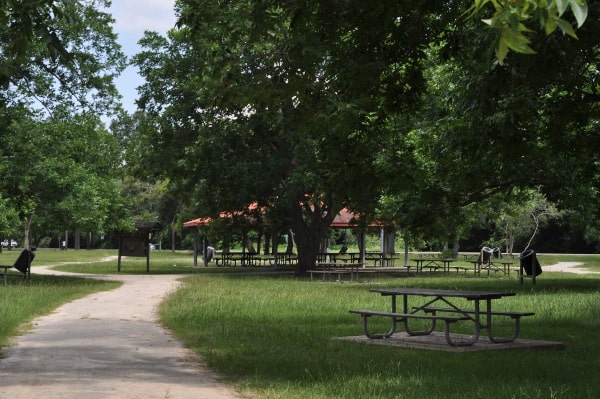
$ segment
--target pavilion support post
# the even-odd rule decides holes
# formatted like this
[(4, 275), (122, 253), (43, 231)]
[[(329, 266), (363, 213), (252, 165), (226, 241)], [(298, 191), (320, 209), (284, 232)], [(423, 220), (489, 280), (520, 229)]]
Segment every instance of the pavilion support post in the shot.
[[(202, 244), (203, 252), (203, 259), (204, 267), (208, 267), (209, 260), (208, 257), (208, 237), (205, 235), (203, 235), (203, 240)], [(212, 254), (214, 257), (214, 250)]]
[(194, 233), (193, 240), (193, 266), (196, 267), (198, 266), (197, 257), (198, 259), (198, 236), (199, 234), (197, 226), (194, 230), (193, 235)]
[(361, 228), (359, 232), (360, 248), (360, 256), (361, 262), (363, 266), (364, 267), (366, 260), (366, 251), (365, 244), (366, 246), (365, 235), (365, 229)]

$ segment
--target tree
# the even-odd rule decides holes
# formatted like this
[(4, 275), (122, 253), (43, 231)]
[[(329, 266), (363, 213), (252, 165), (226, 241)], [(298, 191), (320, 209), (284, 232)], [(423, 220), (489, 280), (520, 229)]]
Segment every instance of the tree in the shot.
[(156, 129), (145, 131), (143, 142), (152, 143), (146, 159), (197, 203), (196, 211), (213, 215), (220, 211), (241, 209), (257, 199), (261, 205), (285, 209), (286, 222), (294, 231), (299, 254), (299, 273), (311, 266), (316, 258), (319, 243), (334, 216), (342, 206), (351, 205), (367, 218), (379, 195), (378, 179), (372, 167), (375, 155), (382, 145), (377, 138), (378, 122), (369, 123), (373, 115), (393, 109), (410, 108), (424, 88), (419, 61), (423, 55), (421, 48), (434, 39), (444, 22), (455, 16), (454, 9), (424, 1), (394, 4), (362, 1), (312, 3), (308, 2), (240, 1), (223, 8), (218, 1), (196, 2), (178, 1), (179, 29), (170, 32), (168, 40), (148, 33), (142, 42), (146, 50), (134, 59), (147, 83), (142, 87), (139, 105), (156, 120)]
[[(390, 220), (416, 236), (456, 239), (469, 232), (467, 206), (498, 195), (540, 187), (563, 208), (574, 207), (589, 214), (597, 205), (594, 195), (597, 178), (597, 169), (588, 150), (597, 151), (597, 144), (592, 132), (597, 131), (598, 100), (597, 69), (598, 47), (596, 38), (598, 31), (597, 19), (591, 18), (579, 31), (580, 40), (574, 42), (559, 36), (547, 36), (544, 32), (530, 33), (536, 47), (542, 50), (538, 55), (515, 55), (505, 65), (495, 65), (490, 54), (486, 63), (484, 56), (491, 40), (479, 34), (480, 28), (472, 21), (447, 29), (442, 40), (429, 46), (423, 65), (427, 88), (417, 112), (384, 114), (386, 123), (378, 136), (386, 145), (375, 164), (385, 183), (379, 206), (380, 218)], [(399, 168), (409, 168), (408, 178), (398, 179)], [(598, 11), (595, 5), (590, 11), (592, 18)]]
[[(25, 2), (8, 0), (0, 4), (0, 137), (2, 143), (0, 169), (5, 172), (0, 187), (0, 201), (10, 206), (13, 214), (18, 214), (25, 226), (25, 243), (29, 238), (29, 231), (35, 216), (50, 215), (66, 224), (73, 223), (82, 228), (90, 228), (93, 215), (100, 217), (93, 227), (102, 228), (109, 223), (98, 212), (107, 212), (106, 205), (98, 202), (108, 198), (116, 198), (110, 179), (113, 177), (111, 161), (118, 162), (118, 155), (105, 150), (111, 141), (102, 136), (99, 119), (95, 116), (110, 114), (119, 107), (113, 79), (125, 67), (125, 58), (112, 30), (113, 18), (101, 9), (109, 5), (109, 1), (39, 0)], [(88, 208), (82, 209), (81, 202), (87, 203)], [(114, 158), (98, 159), (97, 155)], [(92, 144), (92, 137), (100, 140)], [(87, 168), (93, 163), (97, 169)], [(118, 208), (119, 200), (113, 205)], [(59, 211), (61, 200), (63, 210)]]
[(38, 227), (42, 225), (101, 232), (113, 227), (118, 227), (124, 210), (118, 194), (116, 180), (119, 164), (119, 149), (114, 138), (103, 128), (99, 119), (88, 116), (79, 116), (73, 120), (56, 118), (38, 121), (33, 115), (24, 113), (20, 119), (13, 119), (2, 139), (3, 143), (1, 154), (8, 167), (0, 185), (1, 191), (10, 198), (22, 222), (26, 246), (29, 241), (31, 228), (39, 217)]
[(120, 106), (116, 101), (118, 94), (112, 80), (125, 68), (126, 60), (112, 30), (113, 17), (100, 10), (111, 2), (103, 0), (87, 1), (65, 0), (60, 1), (40, 0), (26, 2), (7, 0), (0, 5), (0, 94), (0, 105), (23, 102), (51, 112), (57, 107), (63, 110), (68, 106), (71, 113), (93, 112), (97, 115), (111, 114)]
[(585, 0), (558, 0), (554, 1), (542, 0), (508, 1), (496, 0), (474, 0), (473, 4), (467, 12), (473, 17), (479, 15), (486, 6), (492, 5), (495, 13), (488, 19), (482, 20), (498, 33), (495, 47), (496, 55), (500, 64), (504, 62), (509, 50), (524, 54), (532, 54), (536, 52), (528, 45), (532, 42), (527, 38), (527, 34), (531, 30), (524, 24), (529, 20), (537, 21), (546, 34), (550, 34), (558, 28), (565, 34), (577, 39), (576, 34), (571, 22), (562, 18), (569, 7), (579, 28), (583, 25), (588, 15), (588, 8)]

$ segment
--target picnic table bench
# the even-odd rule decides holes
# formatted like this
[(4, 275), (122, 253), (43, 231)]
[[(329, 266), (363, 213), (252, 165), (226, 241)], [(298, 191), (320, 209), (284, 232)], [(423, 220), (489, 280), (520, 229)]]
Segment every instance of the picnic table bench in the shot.
[[(448, 344), (455, 347), (473, 345), (479, 338), (481, 330), (487, 330), (488, 339), (494, 343), (512, 342), (518, 338), (520, 333), (520, 319), (525, 316), (535, 315), (531, 312), (492, 311), (492, 301), (508, 296), (515, 296), (515, 292), (490, 292), (408, 288), (389, 288), (371, 289), (372, 292), (391, 297), (391, 311), (367, 310), (350, 310), (350, 312), (360, 314), (362, 318), (363, 333), (371, 339), (388, 338), (395, 333), (398, 321), (403, 323), (406, 334), (413, 336), (429, 334), (435, 330), (437, 321), (444, 321), (444, 335)], [(511, 335), (507, 337), (496, 337), (493, 332), (493, 322), (495, 316), (504, 317), (509, 317), (515, 321), (514, 329)], [(368, 326), (368, 319), (373, 316), (391, 318), (391, 323), (389, 331), (382, 333), (370, 333)], [(453, 337), (450, 333), (450, 325), (463, 321), (473, 323), (473, 334), (464, 338)], [(428, 328), (416, 331), (412, 329), (409, 322), (412, 319), (423, 319), (431, 322)], [(409, 307), (409, 298), (426, 297), (430, 298), (425, 304)], [(465, 299), (473, 304), (472, 308), (465, 309), (451, 302), (455, 299)], [(397, 311), (397, 297), (402, 297), (402, 311)], [(445, 306), (431, 306), (442, 302)]]
[(12, 268), (13, 266), (0, 265), (0, 269), (4, 269), (3, 270), (0, 274), (2, 274), (3, 278), (3, 281), (4, 285), (7, 285), (7, 280), (8, 270)]
[(270, 265), (293, 265), (298, 262), (297, 261), (297, 255), (293, 253), (283, 252), (278, 252), (277, 255), (272, 254), (274, 255), (269, 256), (268, 261)]

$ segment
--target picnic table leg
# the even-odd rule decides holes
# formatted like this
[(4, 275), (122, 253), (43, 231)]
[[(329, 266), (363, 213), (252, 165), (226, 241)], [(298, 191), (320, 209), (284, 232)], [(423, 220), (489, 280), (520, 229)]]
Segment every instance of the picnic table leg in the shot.
[[(455, 340), (451, 337), (450, 332), (450, 322), (446, 320), (444, 328), (444, 333), (446, 340), (448, 344), (454, 347), (468, 346), (472, 345), (478, 341), (481, 327), (480, 306), (479, 300), (475, 300), (474, 303), (475, 306), (474, 319), (473, 319), (475, 327), (474, 328), (474, 334), (470, 336), (469, 340)], [(490, 305), (490, 301), (489, 299), (487, 305), (488, 305), (487, 309), (488, 313), (491, 312)], [(435, 311), (433, 313), (435, 316)]]
[(388, 338), (394, 334), (396, 327), (396, 318), (394, 317), (391, 318), (391, 324), (390, 329), (387, 333), (375, 334), (369, 333), (368, 326), (368, 319), (370, 315), (365, 314), (361, 314), (362, 318), (363, 331), (366, 336), (371, 339), (377, 339)]
[[(431, 320), (431, 324), (429, 328), (425, 330), (417, 331), (413, 331), (410, 327), (409, 323), (408, 318), (404, 318), (403, 320), (405, 331), (408, 335), (415, 336), (428, 335), (433, 332), (436, 326), (436, 320)], [(403, 311), (405, 314), (408, 313), (408, 295), (403, 295)], [(393, 308), (392, 312), (396, 312), (395, 296), (392, 296), (393, 300)]]
[[(492, 329), (492, 318), (490, 306), (490, 303), (488, 303), (487, 316), (487, 323), (488, 337), (491, 342), (497, 343), (501, 343), (512, 342), (518, 338), (520, 333), (520, 321), (521, 315), (514, 315), (510, 316), (515, 320), (515, 326), (512, 337), (494, 337)], [(487, 301), (490, 302), (490, 300)]]

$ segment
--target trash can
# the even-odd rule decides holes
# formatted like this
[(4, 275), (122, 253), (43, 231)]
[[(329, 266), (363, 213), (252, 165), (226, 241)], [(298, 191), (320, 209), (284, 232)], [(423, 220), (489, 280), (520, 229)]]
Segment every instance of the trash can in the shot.
[(478, 259), (478, 262), (486, 264), (490, 262), (494, 252), (494, 249), (487, 247), (483, 246), (480, 255)]
[(537, 258), (536, 254), (534, 250), (530, 249), (523, 252), (519, 255), (520, 263), (521, 270), (524, 269), (527, 276), (533, 276), (531, 275), (539, 276), (542, 272), (541, 266)]
[(498, 259), (502, 257), (501, 254), (500, 248), (498, 247), (496, 247), (492, 249), (493, 257)]

